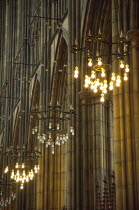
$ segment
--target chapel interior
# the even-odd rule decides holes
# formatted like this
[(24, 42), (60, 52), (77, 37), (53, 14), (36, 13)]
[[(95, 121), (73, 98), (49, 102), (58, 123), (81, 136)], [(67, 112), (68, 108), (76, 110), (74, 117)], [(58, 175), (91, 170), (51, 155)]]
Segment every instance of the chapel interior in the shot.
[(0, 0), (0, 210), (139, 210), (139, 0)]

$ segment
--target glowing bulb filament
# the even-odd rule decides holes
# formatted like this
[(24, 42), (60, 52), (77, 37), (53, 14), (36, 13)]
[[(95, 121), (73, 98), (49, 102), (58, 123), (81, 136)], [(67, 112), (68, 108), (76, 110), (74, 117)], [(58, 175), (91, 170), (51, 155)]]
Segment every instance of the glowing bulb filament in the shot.
[(120, 68), (124, 68), (124, 61), (122, 59), (120, 62)]
[(124, 73), (124, 80), (127, 81), (128, 80), (127, 73)]
[(128, 74), (129, 70), (129, 65), (126, 65), (125, 72), (127, 72)]
[(92, 59), (89, 58), (88, 61), (88, 66), (91, 67), (92, 65)]
[(102, 59), (100, 58), (98, 58), (98, 65), (101, 66), (102, 64)]

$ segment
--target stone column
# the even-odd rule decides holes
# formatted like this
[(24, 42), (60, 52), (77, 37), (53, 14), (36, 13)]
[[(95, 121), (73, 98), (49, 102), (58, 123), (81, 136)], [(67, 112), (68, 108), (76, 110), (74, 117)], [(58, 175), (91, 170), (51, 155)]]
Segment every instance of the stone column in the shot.
[(132, 117), (131, 115), (132, 128), (131, 126), (132, 132), (132, 141), (133, 161), (133, 176), (134, 182), (133, 180), (134, 186), (134, 209), (139, 209), (139, 151), (139, 131), (138, 127), (139, 123), (139, 60), (138, 62), (139, 54), (139, 29), (133, 29), (129, 31), (128, 32), (128, 36), (129, 40), (131, 43), (131, 54), (130, 58), (131, 70), (130, 77), (131, 81), (130, 92), (131, 94), (130, 99), (131, 105), (131, 109)]

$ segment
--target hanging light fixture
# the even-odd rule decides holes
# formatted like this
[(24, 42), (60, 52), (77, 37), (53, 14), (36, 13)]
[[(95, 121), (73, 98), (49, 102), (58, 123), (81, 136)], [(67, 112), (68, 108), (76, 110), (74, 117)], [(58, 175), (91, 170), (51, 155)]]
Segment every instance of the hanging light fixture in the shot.
[(32, 133), (39, 142), (43, 144), (45, 143), (47, 149), (50, 145), (51, 147), (51, 153), (54, 154), (55, 152), (55, 146), (60, 146), (64, 144), (68, 141), (69, 137), (69, 134), (74, 135), (74, 129), (72, 125), (70, 126), (69, 127), (69, 123), (71, 123), (72, 119), (75, 114), (75, 110), (72, 108), (68, 111), (63, 111), (61, 107), (62, 106), (49, 106), (47, 110), (43, 111), (36, 110), (32, 112), (32, 113), (39, 123), (41, 120), (41, 126), (43, 122), (43, 127), (47, 130), (41, 133), (39, 132), (39, 128), (35, 126), (32, 130)]
[[(4, 174), (8, 174), (10, 175), (10, 179), (16, 183), (20, 183), (20, 189), (22, 190), (24, 187), (24, 183), (26, 183), (34, 179), (35, 174), (37, 174), (40, 169), (38, 162), (39, 155), (42, 154), (38, 151), (27, 151), (24, 146), (21, 148), (18, 147), (14, 148), (11, 146), (12, 147), (8, 148), (5, 155), (6, 155), (6, 162), (8, 163), (5, 168), (4, 170)], [(36, 127), (35, 130), (36, 132)]]
[[(97, 43), (113, 44), (117, 44), (117, 48), (119, 49), (120, 47), (121, 51), (120, 53), (114, 54), (119, 59), (119, 74), (118, 74), (113, 70), (112, 69), (110, 64), (105, 64), (103, 61), (102, 56), (106, 57), (107, 56), (112, 56), (113, 54), (109, 55), (95, 56), (91, 50), (84, 47), (83, 48), (79, 47), (77, 43), (76, 44), (72, 46), (72, 52), (74, 53), (78, 53), (79, 51), (83, 51), (87, 53), (88, 57), (88, 67), (87, 72), (91, 72), (85, 75), (85, 81), (84, 86), (87, 90), (89, 89), (95, 93), (99, 94), (101, 96), (100, 99), (101, 102), (105, 102), (106, 94), (114, 89), (114, 87), (120, 87), (122, 81), (127, 81), (128, 79), (129, 70), (129, 66), (128, 64), (124, 62), (124, 56), (125, 56), (129, 55), (128, 48), (128, 43), (124, 37), (120, 35), (119, 42), (115, 43), (111, 43), (103, 40), (102, 38), (102, 34), (100, 32), (97, 37), (96, 35), (95, 37), (90, 34), (90, 31), (89, 34), (87, 38), (87, 41)], [(79, 73), (79, 69), (76, 65), (74, 73), (76, 75), (73, 77), (78, 78)]]

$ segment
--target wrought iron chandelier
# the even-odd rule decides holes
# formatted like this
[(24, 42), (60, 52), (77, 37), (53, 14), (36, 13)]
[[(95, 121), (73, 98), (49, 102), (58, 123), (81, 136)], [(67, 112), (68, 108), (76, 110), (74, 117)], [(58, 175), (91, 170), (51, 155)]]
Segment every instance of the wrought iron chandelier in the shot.
[[(103, 55), (97, 56), (99, 55), (94, 55), (92, 51), (90, 49), (86, 48), (80, 48), (76, 42), (76, 44), (72, 46), (72, 52), (74, 53), (78, 53), (79, 51), (83, 51), (87, 53), (88, 61), (88, 70), (90, 73), (85, 75), (85, 80), (84, 87), (88, 90), (92, 90), (94, 94), (98, 94), (101, 96), (99, 101), (104, 102), (106, 94), (110, 91), (112, 91), (115, 86), (118, 87), (121, 85), (122, 81), (127, 81), (128, 79), (129, 70), (129, 66), (128, 64), (124, 62), (124, 56), (128, 56), (129, 55), (128, 46), (129, 44), (127, 40), (122, 36), (120, 36), (119, 41), (116, 43), (111, 43), (102, 39), (102, 37), (101, 33), (94, 37), (89, 33), (88, 38), (87, 36), (87, 41), (94, 43), (100, 43), (112, 45), (117, 45), (117, 51), (119, 51), (115, 54), (107, 55)], [(105, 64), (103, 61), (102, 57), (107, 57), (110, 56), (116, 56), (119, 60), (119, 74), (116, 73), (114, 69), (113, 71), (112, 68), (110, 64)], [(74, 77), (78, 79), (79, 73), (79, 68), (80, 67), (76, 66), (74, 72)]]
[[(70, 134), (74, 135), (74, 129), (72, 125), (68, 125), (72, 123), (72, 118), (73, 118), (75, 114), (75, 110), (72, 108), (71, 107), (69, 111), (63, 111), (60, 105), (56, 106), (48, 106), (48, 109), (43, 111), (39, 111), (38, 109), (32, 111), (32, 116), (33, 114), (34, 119), (38, 119), (36, 121), (38, 125), (37, 125), (32, 129), (32, 133), (35, 137), (40, 143), (45, 143), (47, 149), (50, 145), (52, 154), (56, 153), (55, 152), (55, 146), (59, 146), (66, 143), (68, 141), (69, 137), (69, 133), (72, 133)], [(39, 131), (39, 123), (41, 120), (41, 127), (43, 124), (43, 132), (41, 131)]]
[(6, 155), (5, 153), (6, 159), (6, 166), (3, 173), (8, 174), (6, 173), (10, 174), (10, 179), (16, 182), (16, 183), (20, 183), (20, 189), (23, 189), (24, 187), (24, 183), (28, 183), (30, 181), (34, 179), (35, 174), (37, 174), (40, 169), (39, 165), (38, 164), (38, 158), (39, 158), (41, 153), (38, 151), (28, 151), (24, 148), (26, 147), (21, 148), (17, 147), (16, 149), (13, 149), (13, 147), (10, 147), (10, 148), (6, 150)]
[(15, 189), (15, 183), (13, 181), (9, 180), (8, 180), (4, 177), (0, 179), (0, 208), (2, 208), (6, 207), (12, 203), (12, 200), (13, 202), (16, 198)]

